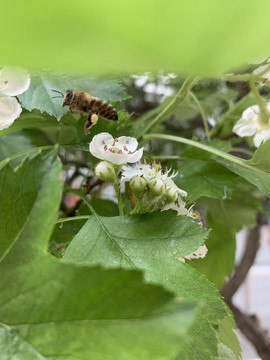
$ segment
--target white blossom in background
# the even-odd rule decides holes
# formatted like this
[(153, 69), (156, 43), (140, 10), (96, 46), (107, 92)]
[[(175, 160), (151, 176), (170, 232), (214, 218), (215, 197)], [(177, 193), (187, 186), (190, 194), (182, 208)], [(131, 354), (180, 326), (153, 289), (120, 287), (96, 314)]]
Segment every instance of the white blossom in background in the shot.
[(260, 121), (260, 109), (258, 105), (254, 105), (248, 108), (243, 112), (242, 116), (236, 123), (233, 128), (233, 132), (235, 132), (238, 136), (242, 137), (249, 136), (254, 136), (253, 141), (255, 147), (259, 147), (262, 142), (268, 140), (270, 137), (270, 103), (266, 103), (266, 108), (269, 113), (269, 118), (268, 125)]
[(22, 110), (21, 106), (15, 97), (16, 96), (21, 94), (27, 90), (30, 84), (30, 75), (25, 69), (12, 67), (3, 67), (0, 71), (0, 130), (7, 128), (19, 117)]
[(111, 134), (105, 132), (94, 136), (90, 144), (89, 148), (92, 155), (99, 159), (104, 160), (116, 165), (121, 165), (125, 163), (134, 163), (140, 160), (143, 154), (143, 148), (136, 151), (138, 144), (136, 138), (123, 136), (114, 139)]
[(125, 182), (130, 181), (133, 177), (137, 176), (141, 176), (148, 181), (153, 180), (151, 179), (157, 180), (161, 180), (164, 184), (166, 188), (176, 192), (178, 194), (183, 197), (187, 196), (187, 192), (177, 187), (177, 186), (172, 180), (177, 174), (169, 170), (163, 173), (160, 165), (156, 164), (143, 164), (139, 163), (132, 166), (123, 166), (122, 173), (121, 182)]

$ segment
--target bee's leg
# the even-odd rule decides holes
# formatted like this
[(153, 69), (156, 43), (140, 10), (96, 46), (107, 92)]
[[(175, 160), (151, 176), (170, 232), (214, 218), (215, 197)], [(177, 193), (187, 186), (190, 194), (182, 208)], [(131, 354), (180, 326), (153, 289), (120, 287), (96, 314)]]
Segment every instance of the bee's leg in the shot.
[(70, 105), (69, 109), (70, 113), (73, 113), (73, 111)]
[(98, 109), (92, 109), (89, 113), (87, 121), (84, 126), (84, 131), (86, 135), (90, 133), (90, 128), (96, 124), (98, 120)]

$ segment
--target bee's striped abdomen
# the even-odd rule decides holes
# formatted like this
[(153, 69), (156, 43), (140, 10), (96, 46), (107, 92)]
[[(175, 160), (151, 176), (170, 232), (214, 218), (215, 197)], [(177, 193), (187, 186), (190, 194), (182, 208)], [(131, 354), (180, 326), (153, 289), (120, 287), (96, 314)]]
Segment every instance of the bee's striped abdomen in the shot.
[(91, 100), (90, 107), (93, 108), (95, 107), (98, 108), (99, 112), (99, 116), (109, 120), (118, 120), (118, 115), (116, 110), (112, 105), (105, 101), (98, 98), (95, 98)]

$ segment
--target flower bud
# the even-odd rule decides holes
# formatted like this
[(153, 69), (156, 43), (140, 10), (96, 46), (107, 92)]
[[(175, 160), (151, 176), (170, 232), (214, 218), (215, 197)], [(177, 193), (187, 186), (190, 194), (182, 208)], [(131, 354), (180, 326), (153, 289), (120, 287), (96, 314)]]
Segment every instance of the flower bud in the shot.
[(162, 194), (165, 189), (165, 185), (163, 181), (162, 180), (153, 178), (154, 179), (150, 179), (148, 183), (149, 189), (150, 194), (154, 196), (158, 196)]
[(102, 161), (96, 166), (95, 171), (95, 173), (98, 178), (105, 181), (110, 183), (114, 183), (116, 180), (116, 176), (115, 172), (114, 165), (106, 161)]
[(178, 197), (178, 193), (175, 189), (171, 188), (167, 188), (163, 195), (164, 195), (165, 201), (167, 203), (172, 203), (176, 201)]
[(147, 181), (142, 177), (138, 176), (136, 176), (132, 178), (129, 183), (130, 188), (137, 199), (141, 199), (145, 191), (147, 185)]

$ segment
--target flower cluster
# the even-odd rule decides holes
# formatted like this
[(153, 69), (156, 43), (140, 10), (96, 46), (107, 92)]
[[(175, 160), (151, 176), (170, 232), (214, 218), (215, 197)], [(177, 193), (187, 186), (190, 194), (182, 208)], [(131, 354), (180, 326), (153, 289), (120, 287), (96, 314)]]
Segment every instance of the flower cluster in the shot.
[(177, 187), (172, 178), (176, 176), (176, 172), (172, 174), (170, 170), (163, 173), (160, 164), (142, 164), (138, 163), (133, 166), (123, 166), (121, 181), (122, 183), (129, 182), (131, 189), (136, 197), (141, 200), (141, 204), (145, 210), (145, 211), (161, 209), (169, 203), (173, 203), (177, 200), (179, 196), (185, 197), (188, 194), (183, 190)]
[(30, 84), (30, 77), (27, 71), (20, 68), (4, 67), (0, 72), (0, 130), (7, 128), (19, 117), (22, 110), (21, 106), (17, 100), (15, 96), (19, 95), (26, 91)]
[[(201, 226), (200, 215), (194, 210), (192, 206), (188, 209), (182, 198), (187, 196), (186, 192), (178, 187), (174, 182), (173, 179), (177, 174), (169, 170), (163, 172), (159, 164), (146, 164), (138, 163), (143, 154), (143, 148), (137, 150), (138, 143), (135, 138), (123, 136), (115, 139), (108, 133), (100, 133), (94, 137), (89, 147), (91, 154), (102, 161), (96, 166), (95, 171), (96, 176), (101, 179), (114, 185), (115, 190), (118, 197), (118, 204), (122, 203), (121, 196), (120, 187), (124, 188), (126, 183), (138, 202), (132, 212), (133, 214), (144, 213), (159, 210), (165, 211), (171, 209), (177, 211), (178, 215), (185, 215), (197, 220)], [(185, 259), (191, 260), (197, 258), (206, 256), (207, 251), (207, 247), (203, 244), (197, 250), (190, 254), (178, 260), (185, 262)], [(132, 166), (126, 165), (128, 163), (137, 163)], [(119, 176), (121, 176), (120, 185), (119, 182)]]

